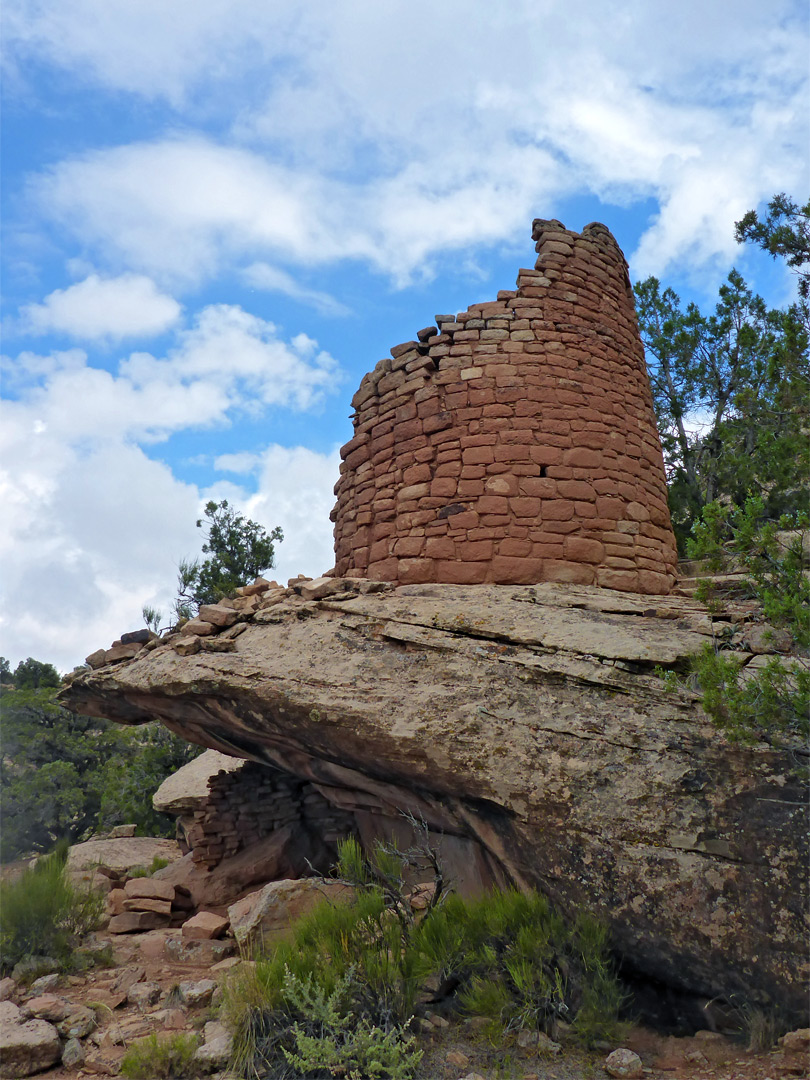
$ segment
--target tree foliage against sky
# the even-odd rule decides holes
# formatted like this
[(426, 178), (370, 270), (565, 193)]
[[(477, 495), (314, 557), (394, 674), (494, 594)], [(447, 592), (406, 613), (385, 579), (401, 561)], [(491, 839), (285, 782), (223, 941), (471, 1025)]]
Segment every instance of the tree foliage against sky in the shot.
[[(694, 302), (683, 307), (677, 294), (652, 277), (635, 285), (639, 324), (647, 355), (657, 420), (668, 475), (670, 507), (681, 550), (693, 525), (706, 505), (719, 498), (741, 506), (750, 495), (762, 497), (768, 516), (807, 509), (809, 461), (807, 432), (810, 424), (810, 366), (808, 362), (808, 306), (803, 299), (783, 309), (770, 309), (734, 269), (720, 290), (714, 313), (705, 316)], [(738, 238), (754, 240), (800, 269), (810, 261), (810, 204), (801, 209), (782, 194), (769, 203), (769, 217), (761, 224), (753, 212), (738, 223)], [(806, 293), (807, 276), (799, 278)]]
[(204, 560), (180, 561), (176, 607), (178, 613), (187, 615), (197, 611), (200, 605), (214, 603), (226, 596), (232, 595), (236, 588), (248, 583), (274, 565), (275, 544), (283, 540), (283, 531), (277, 527), (268, 534), (263, 527), (239, 513), (225, 499), (218, 503), (210, 501), (205, 505), (204, 518), (196, 520), (197, 527), (203, 530), (205, 538), (201, 551), (207, 556)]

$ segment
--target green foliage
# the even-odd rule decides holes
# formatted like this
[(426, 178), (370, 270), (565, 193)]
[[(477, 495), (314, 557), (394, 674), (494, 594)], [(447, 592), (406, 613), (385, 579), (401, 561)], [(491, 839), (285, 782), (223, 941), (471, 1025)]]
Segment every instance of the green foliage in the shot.
[(800, 296), (806, 300), (810, 292), (810, 274), (802, 269), (810, 262), (810, 201), (801, 207), (783, 192), (773, 197), (768, 205), (768, 213), (764, 220), (760, 220), (755, 210), (749, 211), (740, 221), (735, 223), (735, 237), (739, 243), (753, 242), (774, 256), (784, 258), (788, 266), (796, 270), (800, 278), (799, 287)]
[(22, 959), (32, 954), (52, 956), (66, 969), (72, 966), (78, 939), (99, 925), (104, 907), (103, 897), (99, 894), (80, 890), (71, 885), (65, 874), (65, 864), (69, 847), (63, 842), (53, 853), (38, 860), (32, 868), (28, 868), (15, 880), (0, 884), (0, 963), (3, 971), (9, 970)]
[[(224, 597), (232, 595), (236, 588), (246, 584), (274, 565), (274, 544), (283, 540), (282, 530), (276, 527), (268, 534), (262, 526), (238, 513), (225, 499), (218, 503), (210, 501), (205, 505), (204, 518), (197, 521), (197, 527), (204, 530), (205, 538), (201, 551), (208, 557), (203, 560), (181, 560), (178, 576), (178, 594), (175, 604), (175, 613), (180, 618), (187, 618), (194, 614), (202, 604), (215, 603)], [(147, 609), (152, 617), (160, 615), (152, 609)]]
[(404, 1034), (428, 982), (458, 989), (455, 1006), (464, 1013), (491, 1016), (500, 1029), (552, 1029), (557, 1018), (566, 1018), (582, 1040), (589, 1041), (615, 1033), (621, 994), (610, 965), (605, 932), (591, 920), (581, 919), (569, 927), (540, 895), (498, 891), (471, 902), (447, 892), (439, 872), (432, 893), (442, 897), (417, 916), (407, 903), (406, 863), (425, 857), (425, 842), (398, 857), (391, 845), (382, 845), (367, 859), (352, 840), (342, 845), (337, 873), (341, 879), (355, 881), (355, 899), (350, 903), (320, 905), (296, 926), (294, 940), (282, 943), (228, 985), (223, 1012), (235, 1033), (235, 1067), (240, 1075), (258, 1076), (271, 1069), (274, 1076), (286, 1076), (282, 1064), (323, 1069), (306, 1075), (327, 1076), (330, 1067), (349, 1066), (338, 1057), (347, 1054), (347, 1032), (359, 1031), (364, 1053), (376, 1047), (378, 1062), (386, 1062), (389, 1072), (357, 1074), (395, 1076), (394, 1062), (408, 1074), (411, 1050)]
[(395, 1026), (386, 1030), (372, 1025), (364, 1016), (358, 1021), (351, 1008), (353, 972), (347, 972), (328, 992), (311, 976), (301, 978), (286, 969), (283, 990), (286, 1003), (291, 1010), (306, 1019), (294, 1023), (291, 1031), (295, 1049), (282, 1048), (284, 1059), (301, 1074), (311, 1076), (321, 1072), (328, 1076), (341, 1075), (350, 1080), (408, 1080), (424, 1054), (415, 1047), (416, 1039), (407, 1034), (404, 1027)]
[(720, 291), (714, 314), (705, 317), (694, 303), (683, 309), (678, 296), (651, 277), (635, 286), (639, 324), (646, 351), (657, 419), (669, 484), (669, 501), (676, 533), (682, 550), (692, 525), (706, 504), (719, 498), (740, 504), (750, 492), (765, 498), (772, 516), (808, 508), (807, 474), (810, 456), (806, 434), (810, 413), (807, 310), (795, 305), (784, 310), (771, 310), (747, 287), (740, 274), (733, 270)]
[[(788, 737), (806, 740), (810, 732), (810, 580), (803, 568), (810, 535), (810, 517), (803, 514), (782, 516), (778, 521), (769, 520), (763, 499), (752, 496), (739, 508), (710, 503), (697, 523), (688, 549), (691, 557), (707, 559), (711, 570), (720, 570), (731, 555), (746, 573), (751, 595), (758, 600), (765, 618), (772, 626), (789, 631), (798, 655), (787, 660), (776, 657), (754, 672), (745, 671), (741, 662), (709, 642), (692, 662), (693, 673), (703, 694), (703, 705), (716, 724), (734, 740), (752, 743), (762, 738), (777, 743)], [(702, 583), (701, 598), (711, 603), (713, 599), (709, 583)]]
[[(11, 682), (18, 690), (35, 690), (45, 688), (54, 688), (60, 686), (60, 678), (53, 664), (41, 662), (29, 657), (24, 661), (20, 661), (14, 671), (13, 675), (9, 678), (1, 680)], [(8, 673), (8, 665), (5, 669)]]
[(154, 812), (150, 797), (166, 777), (201, 751), (155, 723), (130, 730), (104, 720), (72, 713), (57, 703), (55, 687), (21, 688), (4, 683), (0, 685), (0, 733), (3, 739), (0, 760), (0, 810), (3, 826), (0, 836), (0, 857), (4, 861), (49, 850), (60, 836), (75, 841), (98, 829), (125, 822), (136, 823), (145, 834), (174, 835), (174, 820)]
[(199, 1075), (199, 1069), (193, 1063), (194, 1054), (199, 1045), (198, 1036), (191, 1034), (179, 1033), (170, 1036), (153, 1034), (148, 1037), (135, 1041), (128, 1049), (121, 1063), (121, 1074), (128, 1080), (195, 1080)]

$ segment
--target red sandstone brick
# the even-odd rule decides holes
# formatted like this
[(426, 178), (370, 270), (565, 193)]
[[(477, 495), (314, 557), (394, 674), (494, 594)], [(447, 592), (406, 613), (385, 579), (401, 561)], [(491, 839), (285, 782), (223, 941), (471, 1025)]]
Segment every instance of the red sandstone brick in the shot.
[(394, 543), (393, 552), (399, 559), (408, 558), (415, 558), (422, 554), (426, 542), (424, 537), (420, 536), (406, 536), (399, 539)]
[(490, 565), (489, 561), (475, 562), (439, 561), (436, 565), (437, 580), (443, 582), (466, 585), (471, 584), (481, 584), (485, 582)]
[(366, 572), (366, 576), (371, 580), (397, 581), (398, 560), (392, 557), (376, 562), (369, 562)]
[(490, 445), (485, 446), (475, 446), (465, 449), (462, 454), (462, 459), (465, 464), (486, 464), (494, 461), (494, 448)]
[(580, 563), (548, 559), (544, 561), (544, 579), (549, 580), (577, 584), (592, 584), (595, 579), (595, 570), (593, 566)]
[(518, 518), (539, 518), (543, 504), (539, 498), (525, 497), (514, 497), (509, 500), (509, 507), (512, 513)]
[(472, 561), (474, 562), (492, 559), (493, 545), (491, 540), (481, 540), (475, 541), (465, 540), (456, 542), (456, 557), (466, 562)]
[[(452, 475), (442, 475), (433, 479), (430, 486), (430, 495), (435, 497), (452, 496), (456, 494), (457, 488), (457, 483)], [(440, 466), (439, 468), (447, 468), (449, 466)]]
[(428, 558), (420, 559), (400, 559), (398, 564), (397, 577), (401, 584), (418, 584), (436, 581), (436, 565), (433, 560)]
[(580, 562), (598, 564), (602, 562), (605, 554), (603, 545), (599, 541), (578, 536), (567, 536), (564, 543), (565, 558), (573, 562)]
[(431, 472), (428, 464), (414, 464), (408, 468), (404, 469), (402, 478), (405, 485), (414, 485), (431, 479)]
[(575, 510), (573, 502), (569, 500), (559, 499), (551, 499), (547, 500), (543, 500), (540, 517), (544, 521), (568, 521), (574, 517)]
[(465, 479), (462, 477), (458, 482), (457, 490), (459, 498), (466, 499), (476, 498), (484, 493), (484, 483), (482, 479)]
[(506, 497), (490, 495), (483, 495), (477, 500), (476, 507), (477, 511), (481, 514), (506, 514), (509, 510), (509, 502)]
[(505, 584), (532, 584), (543, 580), (543, 560), (530, 557), (525, 558), (501, 555), (493, 556), (490, 574), (490, 580), (496, 583)]
[(578, 447), (563, 452), (563, 462), (565, 465), (582, 468), (590, 468), (599, 469), (602, 463), (602, 456), (598, 452)]
[(581, 480), (562, 480), (557, 482), (557, 491), (560, 496), (575, 500), (591, 501), (596, 499), (596, 493), (591, 484)]
[(455, 559), (456, 549), (455, 541), (446, 536), (440, 536), (436, 537), (429, 537), (426, 542), (425, 553), (428, 558), (439, 560)]
[(498, 543), (498, 549), (497, 554), (501, 556), (522, 558), (532, 554), (532, 542), (527, 539), (518, 539), (507, 537)]
[(449, 530), (466, 532), (479, 525), (479, 513), (469, 510), (453, 515), (447, 519), (447, 526)]

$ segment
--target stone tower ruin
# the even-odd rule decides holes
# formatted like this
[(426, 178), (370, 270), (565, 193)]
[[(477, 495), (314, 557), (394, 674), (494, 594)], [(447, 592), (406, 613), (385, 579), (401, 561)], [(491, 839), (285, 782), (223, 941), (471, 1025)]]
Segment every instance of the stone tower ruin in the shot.
[(436, 325), (418, 331), (417, 340), (398, 345), (363, 380), (352, 400), (354, 436), (344, 447), (334, 509), (336, 574), (409, 584), (431, 582), (525, 584), (557, 580), (650, 594), (669, 592), (676, 575), (676, 548), (668, 511), (663, 461), (625, 258), (608, 228), (595, 222), (576, 234), (557, 221), (536, 219), (532, 234), (538, 254), (535, 270), (520, 269), (515, 290), (499, 292), (495, 301), (475, 304), (457, 315), (436, 315)]

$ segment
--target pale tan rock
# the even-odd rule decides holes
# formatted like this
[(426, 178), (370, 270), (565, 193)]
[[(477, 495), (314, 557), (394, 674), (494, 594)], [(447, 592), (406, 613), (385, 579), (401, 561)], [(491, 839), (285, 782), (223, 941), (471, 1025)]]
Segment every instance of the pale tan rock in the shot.
[(120, 839), (134, 837), (137, 831), (137, 824), (123, 824), (114, 827), (109, 834), (109, 839)]
[(198, 913), (182, 925), (182, 937), (192, 939), (213, 939), (221, 937), (229, 927), (228, 919), (210, 912), (203, 911)]
[(77, 712), (133, 722), (161, 718), (171, 729), (219, 747), (230, 737), (248, 754), (314, 784), (327, 801), (351, 814), (365, 846), (389, 835), (404, 809), (424, 816), (448, 850), (455, 843), (454, 876), (463, 890), (510, 882), (545, 885), (562, 910), (590, 910), (607, 921), (614, 948), (649, 978), (702, 992), (708, 984), (727, 997), (767, 996), (801, 1024), (805, 930), (801, 916), (808, 893), (807, 800), (789, 747), (730, 745), (702, 711), (698, 696), (687, 689), (669, 694), (655, 673), (656, 665), (683, 669), (706, 637), (678, 625), (680, 619), (706, 610), (689, 596), (643, 597), (583, 586), (550, 584), (535, 586), (406, 586), (344, 600), (299, 601), (265, 611), (279, 621), (251, 622), (239, 638), (237, 653), (180, 656), (158, 649), (132, 664), (79, 675), (63, 692), (63, 700)]
[(160, 900), (172, 902), (175, 897), (175, 890), (174, 886), (164, 881), (153, 878), (133, 878), (126, 882), (124, 889), (127, 897), (131, 899), (138, 898)]
[(236, 610), (231, 606), (227, 606), (222, 603), (211, 605), (201, 605), (198, 614), (198, 618), (218, 628), (226, 628), (234, 624), (238, 617)]
[(604, 1063), (604, 1067), (609, 1076), (623, 1080), (641, 1080), (644, 1075), (642, 1059), (633, 1051), (625, 1048), (619, 1048), (608, 1055)]
[(180, 656), (189, 656), (201, 651), (202, 643), (200, 636), (192, 634), (186, 637), (180, 636), (172, 642), (172, 649)]
[(349, 902), (354, 895), (353, 890), (347, 886), (314, 878), (274, 881), (229, 906), (228, 911), (232, 933), (242, 948), (252, 948), (262, 943), (269, 945), (290, 936), (294, 922), (323, 902)]
[(124, 876), (135, 867), (149, 868), (156, 858), (166, 860), (171, 863), (183, 855), (176, 841), (162, 838), (138, 837), (129, 838), (86, 841), (71, 847), (67, 862), (67, 874), (74, 884), (90, 886), (99, 863), (116, 874)]
[(132, 659), (141, 651), (142, 647), (141, 643), (132, 643), (128, 644), (119, 644), (106, 651), (104, 659), (105, 665), (118, 661)]
[(221, 772), (231, 772), (241, 770), (246, 763), (245, 759), (231, 756), (209, 749), (170, 775), (160, 786), (152, 797), (153, 807), (160, 813), (177, 814), (198, 808), (208, 798), (210, 780)]
[(183, 624), (180, 630), (180, 634), (186, 636), (190, 636), (205, 637), (215, 632), (215, 626), (211, 622), (198, 618), (194, 618)]
[(803, 1053), (807, 1054), (810, 1050), (810, 1028), (805, 1028), (792, 1031), (785, 1034), (780, 1041), (783, 1048), (786, 1052), (793, 1053)]
[(85, 661), (91, 668), (96, 669), (102, 667), (106, 662), (106, 654), (107, 650), (103, 649), (98, 649), (86, 657)]
[(351, 583), (345, 579), (340, 578), (320, 577), (304, 583), (296, 588), (304, 600), (319, 600), (335, 594), (345, 592)]
[(10, 1001), (0, 1003), (0, 1077), (15, 1080), (43, 1071), (60, 1060), (62, 1049), (58, 1033), (53, 1025), (42, 1019), (33, 1019), (23, 1023), (18, 1011), (16, 1017), (8, 1007), (15, 1008)]
[(153, 912), (166, 915), (170, 915), (172, 910), (172, 905), (171, 901), (159, 899), (155, 899), (143, 897), (138, 897), (134, 898), (127, 898), (123, 904), (124, 911), (133, 912), (141, 911), (146, 912)]

